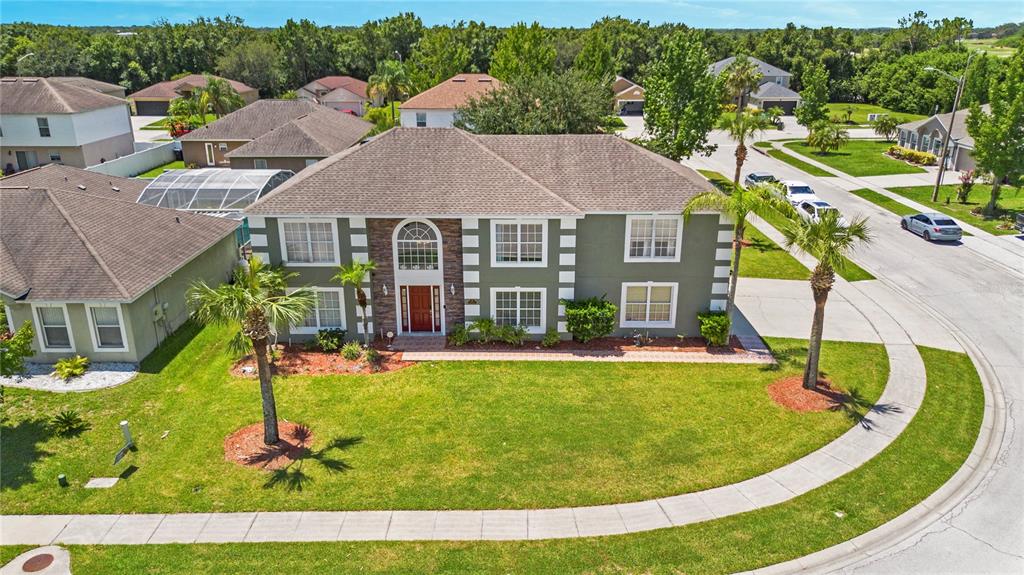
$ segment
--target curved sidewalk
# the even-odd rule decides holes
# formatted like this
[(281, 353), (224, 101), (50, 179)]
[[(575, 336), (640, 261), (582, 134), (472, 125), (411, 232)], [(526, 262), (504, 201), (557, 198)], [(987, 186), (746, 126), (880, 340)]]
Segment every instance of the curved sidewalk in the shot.
[(884, 393), (865, 419), (830, 444), (786, 466), (744, 481), (708, 490), (639, 502), (585, 507), (527, 510), (279, 512), (93, 515), (29, 515), (0, 517), (0, 544), (146, 544), (169, 543), (362, 540), (491, 540), (567, 538), (621, 534), (685, 525), (741, 513), (784, 502), (823, 485), (855, 469), (879, 453), (901, 433), (919, 408), (925, 394), (926, 378), (923, 361), (907, 334), (880, 306), (856, 290), (843, 289), (880, 335), (889, 357), (890, 373)]

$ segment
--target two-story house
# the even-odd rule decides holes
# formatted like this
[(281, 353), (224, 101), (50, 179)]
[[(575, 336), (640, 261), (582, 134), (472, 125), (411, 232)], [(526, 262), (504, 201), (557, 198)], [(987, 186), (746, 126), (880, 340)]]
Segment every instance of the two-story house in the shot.
[(405, 127), (440, 127), (445, 128), (454, 126), (457, 108), (466, 104), (472, 99), (480, 97), (493, 90), (500, 88), (500, 81), (486, 74), (474, 74), (466, 73), (457, 75), (414, 96), (400, 105), (400, 126)]
[(59, 163), (84, 168), (134, 152), (134, 140), (128, 108), (125, 100), (60, 80), (34, 77), (7, 77), (0, 80), (0, 165), (6, 174), (48, 163)]
[[(752, 57), (746, 58), (754, 64), (762, 75), (761, 83), (755, 91), (749, 95), (748, 103), (766, 110), (775, 106), (781, 108), (786, 115), (791, 115), (801, 100), (800, 94), (790, 88), (792, 74), (782, 69)], [(716, 62), (709, 67), (709, 71), (716, 76), (726, 69), (736, 60), (735, 55)]]
[(368, 86), (366, 82), (350, 76), (327, 76), (310, 82), (296, 90), (298, 99), (318, 103), (338, 111), (349, 111), (358, 116), (365, 114), (367, 106), (371, 103), (367, 90)]
[(368, 282), (370, 326), (375, 335), (440, 334), (482, 318), (523, 326), (537, 338), (551, 328), (568, 339), (564, 300), (604, 296), (620, 308), (615, 334), (628, 335), (639, 329), (653, 335), (696, 334), (698, 312), (724, 308), (729, 276), (731, 225), (717, 213), (698, 214), (685, 221), (679, 214), (688, 199), (713, 187), (695, 171), (612, 135), (474, 135), (458, 129), (397, 128), (325, 160), (295, 176), (246, 209), (255, 257), (298, 273), (291, 285), (311, 285), (319, 293), (319, 303), (301, 326), (292, 326), (284, 336), (300, 340), (327, 328), (346, 328), (352, 338), (363, 331), (353, 289), (331, 281), (340, 264), (372, 260), (377, 266)]

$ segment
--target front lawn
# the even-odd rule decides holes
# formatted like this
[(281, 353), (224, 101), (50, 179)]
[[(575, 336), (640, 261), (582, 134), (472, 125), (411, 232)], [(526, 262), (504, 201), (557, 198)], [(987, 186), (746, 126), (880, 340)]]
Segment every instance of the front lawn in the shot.
[(885, 156), (884, 152), (894, 144), (879, 140), (857, 140), (851, 139), (841, 148), (837, 151), (823, 154), (818, 150), (808, 145), (803, 141), (787, 143), (785, 147), (805, 156), (852, 176), (870, 176), (915, 173), (924, 173), (925, 169)]
[(838, 117), (843, 120), (842, 125), (847, 126), (845, 123), (846, 117), (846, 110), (849, 106), (853, 108), (853, 112), (850, 119), (852, 125), (863, 126), (870, 126), (871, 124), (868, 120), (868, 114), (883, 113), (896, 118), (901, 123), (908, 122), (925, 118), (923, 115), (893, 111), (877, 105), (861, 103), (831, 103), (826, 105), (829, 117)]
[[(924, 186), (889, 188), (890, 191), (963, 221), (995, 235), (1006, 235), (1019, 233), (1011, 225), (1016, 215), (1024, 211), (1024, 195), (1021, 188), (1002, 186), (998, 204), (1002, 210), (1002, 217), (989, 219), (971, 212), (975, 210), (980, 210), (987, 204), (991, 190), (990, 185), (979, 182), (974, 185), (967, 204), (961, 204), (956, 201), (956, 192), (958, 185), (941, 185), (937, 203), (931, 201), (933, 186)], [(948, 197), (950, 202), (946, 203)]]
[(183, 169), (186, 167), (184, 162), (180, 160), (176, 160), (152, 169), (146, 172), (137, 175), (136, 178), (151, 179), (158, 177), (166, 171), (174, 169)]
[[(872, 274), (847, 258), (843, 258), (844, 264), (842, 268), (837, 271), (838, 275), (851, 282), (876, 279)], [(782, 229), (788, 224), (787, 217), (778, 211), (773, 210), (762, 215), (763, 219), (778, 230)], [(809, 277), (806, 273), (802, 279)], [(741, 266), (743, 265), (742, 256), (741, 258)]]
[(766, 152), (768, 156), (788, 164), (812, 176), (819, 177), (837, 177), (832, 173), (806, 162), (781, 150), (775, 149), (770, 149)]
[[(126, 513), (187, 511), (538, 508), (625, 502), (700, 490), (753, 477), (805, 455), (844, 433), (854, 420), (841, 410), (801, 415), (777, 406), (764, 389), (777, 378), (801, 373), (805, 343), (794, 340), (768, 340), (782, 362), (778, 371), (760, 365), (519, 362), (471, 362), (427, 363), (387, 374), (275, 378), (279, 416), (309, 426), (313, 434), (312, 454), (278, 475), (225, 462), (223, 440), (235, 430), (261, 420), (258, 382), (228, 376), (227, 329), (183, 329), (142, 364), (143, 374), (121, 387), (87, 393), (57, 394), (8, 388), (0, 444), (3, 456), (0, 481), (4, 513)], [(833, 380), (871, 403), (880, 395), (888, 374), (887, 358), (881, 345), (825, 342), (823, 368)], [(92, 427), (76, 438), (54, 437), (45, 422), (65, 408), (77, 410)], [(110, 463), (121, 442), (117, 421), (129, 420), (139, 449), (117, 467)], [(88, 478), (121, 474), (129, 465), (138, 469), (110, 490), (82, 489)], [(71, 487), (61, 489), (54, 478), (66, 473)]]
[[(356, 573), (496, 573), (550, 574), (641, 573), (654, 575), (688, 573), (712, 575), (746, 571), (800, 557), (848, 540), (892, 520), (939, 488), (959, 469), (974, 444), (982, 420), (984, 397), (977, 373), (967, 355), (919, 347), (927, 372), (927, 390), (921, 409), (898, 438), (880, 454), (861, 467), (824, 486), (785, 503), (747, 513), (691, 525), (627, 535), (564, 540), (492, 542), (350, 542), (235, 544), (70, 546), (76, 575), (105, 574), (113, 575), (207, 573), (225, 574), (333, 572)], [(9, 558), (21, 547), (3, 555)]]

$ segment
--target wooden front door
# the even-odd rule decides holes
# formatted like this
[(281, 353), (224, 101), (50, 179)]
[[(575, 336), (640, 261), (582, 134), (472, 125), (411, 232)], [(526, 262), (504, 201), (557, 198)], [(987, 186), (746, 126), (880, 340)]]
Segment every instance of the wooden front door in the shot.
[(414, 332), (419, 331), (431, 332), (433, 327), (431, 286), (408, 286), (409, 302), (410, 330)]

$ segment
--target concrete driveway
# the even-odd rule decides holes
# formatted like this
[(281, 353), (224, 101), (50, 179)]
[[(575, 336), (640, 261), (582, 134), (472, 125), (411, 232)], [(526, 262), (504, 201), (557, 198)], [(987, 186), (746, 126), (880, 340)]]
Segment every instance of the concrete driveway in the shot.
[(141, 129), (142, 127), (165, 118), (164, 116), (131, 116), (131, 122), (134, 136), (134, 140), (138, 142), (153, 142), (162, 139), (171, 138), (166, 130), (147, 130)]

